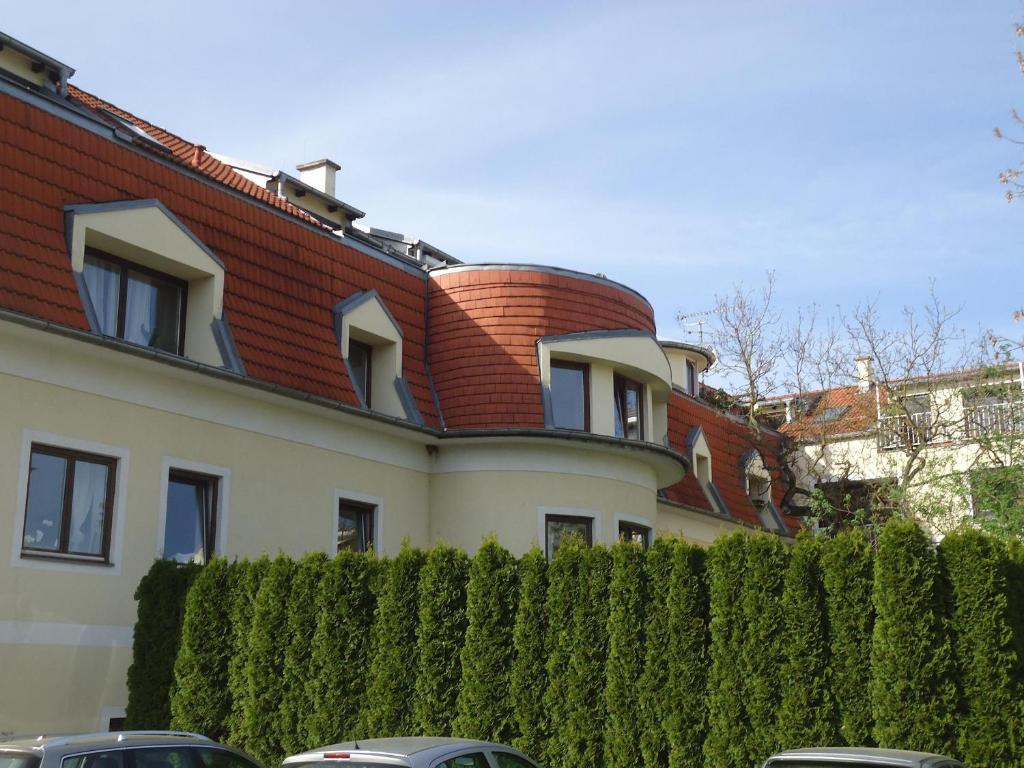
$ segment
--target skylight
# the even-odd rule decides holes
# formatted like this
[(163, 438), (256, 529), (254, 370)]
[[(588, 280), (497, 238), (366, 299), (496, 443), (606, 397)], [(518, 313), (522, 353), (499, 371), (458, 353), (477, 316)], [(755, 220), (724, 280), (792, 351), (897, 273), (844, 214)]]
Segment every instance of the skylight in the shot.
[(820, 423), (829, 423), (837, 421), (849, 411), (850, 407), (851, 406), (828, 407), (815, 419)]

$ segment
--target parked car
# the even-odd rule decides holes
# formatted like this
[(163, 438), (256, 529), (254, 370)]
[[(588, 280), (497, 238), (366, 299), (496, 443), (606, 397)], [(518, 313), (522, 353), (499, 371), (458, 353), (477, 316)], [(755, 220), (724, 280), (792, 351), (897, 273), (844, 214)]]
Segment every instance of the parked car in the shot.
[(432, 737), (398, 737), (350, 741), (317, 748), (285, 758), (282, 768), (377, 768), (381, 766), (402, 766), (406, 768), (537, 768), (537, 764), (521, 752), (501, 744), (463, 739)]
[(932, 753), (890, 749), (849, 747), (826, 747), (788, 750), (773, 755), (764, 762), (763, 768), (964, 768), (960, 762), (952, 758)]
[(0, 742), (0, 768), (264, 768), (258, 762), (241, 751), (215, 742), (203, 736), (191, 733), (164, 731), (126, 731), (62, 736), (40, 736), (33, 738), (18, 738)]

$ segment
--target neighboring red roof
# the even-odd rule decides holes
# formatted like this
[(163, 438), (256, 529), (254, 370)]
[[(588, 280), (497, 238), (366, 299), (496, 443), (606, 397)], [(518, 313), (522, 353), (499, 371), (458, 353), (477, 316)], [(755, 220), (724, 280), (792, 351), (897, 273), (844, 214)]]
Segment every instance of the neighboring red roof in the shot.
[[(860, 392), (857, 386), (853, 385), (814, 392), (801, 395), (799, 399), (803, 401), (802, 412), (792, 421), (780, 426), (780, 431), (796, 439), (812, 439), (821, 435), (838, 435), (862, 433), (873, 428), (877, 419), (876, 389), (872, 388), (865, 392)], [(794, 407), (800, 407), (794, 402)]]
[[(752, 449), (758, 449), (765, 465), (772, 477), (772, 496), (776, 507), (780, 509), (786, 489), (785, 479), (779, 471), (776, 450), (782, 438), (769, 431), (762, 431), (758, 439), (753, 437), (747, 425), (725, 414), (702, 401), (674, 390), (670, 403), (669, 414), (669, 436), (671, 447), (680, 452), (687, 452), (690, 432), (695, 426), (703, 429), (711, 454), (713, 482), (726, 506), (736, 521), (757, 528), (762, 527), (758, 514), (746, 493), (743, 477), (744, 460)], [(690, 473), (683, 480), (663, 491), (668, 500), (701, 510), (711, 511), (711, 507), (694, 474)], [(796, 517), (783, 514), (786, 523), (794, 531), (802, 525)]]

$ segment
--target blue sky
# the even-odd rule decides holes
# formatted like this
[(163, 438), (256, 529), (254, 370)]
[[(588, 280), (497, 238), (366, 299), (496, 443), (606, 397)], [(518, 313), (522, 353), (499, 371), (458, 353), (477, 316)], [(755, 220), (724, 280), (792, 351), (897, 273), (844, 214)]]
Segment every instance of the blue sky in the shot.
[(1009, 109), (1024, 106), (1024, 81), (1015, 66), (1013, 22), (1024, 17), (1021, 0), (972, 2), (844, 0), (686, 3), (441, 2), (175, 3), (159, 14), (147, 3), (70, 3), (58, 11), (21, 4), (4, 9), (3, 30), (78, 69), (74, 83), (210, 149), (285, 169), (326, 155), (342, 164), (337, 196), (368, 213), (365, 223), (417, 235), (466, 261), (542, 262), (606, 275), (635, 287), (654, 304), (662, 335), (683, 337), (674, 314), (704, 310), (737, 282), (759, 285), (767, 268), (778, 274), (780, 304), (787, 313), (814, 301), (826, 308), (875, 298), (889, 318), (925, 297), (931, 277), (945, 302), (963, 307), (963, 325), (1017, 333), (1009, 314), (1024, 303), (1019, 243), (1024, 203), (1006, 204), (996, 176), (1024, 152), (992, 137), (994, 126), (1010, 127)]

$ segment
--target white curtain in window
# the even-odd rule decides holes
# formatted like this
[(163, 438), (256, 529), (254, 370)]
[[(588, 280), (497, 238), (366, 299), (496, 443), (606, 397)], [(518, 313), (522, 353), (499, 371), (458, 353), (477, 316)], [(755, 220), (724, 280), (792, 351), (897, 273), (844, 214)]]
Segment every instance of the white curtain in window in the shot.
[(145, 277), (129, 272), (125, 317), (124, 337), (127, 341), (148, 346), (152, 343), (153, 333), (156, 326), (157, 296), (157, 290), (155, 285)]
[(111, 265), (103, 264), (87, 258), (85, 262), (83, 276), (90, 300), (96, 313), (101, 333), (111, 336), (115, 336), (117, 332), (117, 316), (119, 292), (119, 271)]
[(68, 547), (70, 552), (103, 555), (103, 535), (105, 523), (105, 514), (108, 470), (106, 466), (83, 461), (77, 461), (74, 470), (73, 493)]

